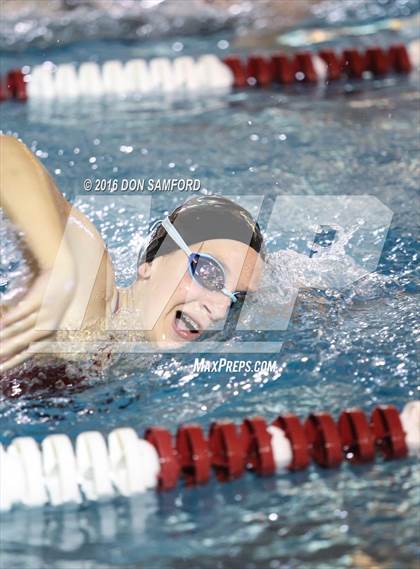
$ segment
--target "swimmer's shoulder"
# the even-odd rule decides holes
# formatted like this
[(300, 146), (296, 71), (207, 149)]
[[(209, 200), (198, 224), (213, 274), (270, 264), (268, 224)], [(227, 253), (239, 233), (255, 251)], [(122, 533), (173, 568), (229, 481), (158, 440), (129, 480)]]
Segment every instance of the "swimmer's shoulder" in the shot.
[[(23, 142), (13, 136), (5, 135), (0, 135), (1, 161), (1, 168), (6, 168), (12, 179), (24, 175), (29, 179), (33, 175), (39, 176), (43, 181), (43, 187), (49, 192), (60, 218), (68, 244), (78, 272), (78, 286), (73, 300), (66, 314), (71, 321), (71, 313), (76, 313), (81, 305), (86, 304), (86, 289), (91, 290), (83, 327), (93, 327), (98, 319), (103, 318), (107, 303), (112, 299), (116, 292), (114, 271), (110, 255), (100, 233), (93, 222), (76, 207), (67, 200), (53, 177), (42, 163)], [(98, 266), (96, 277), (92, 280), (92, 265)]]

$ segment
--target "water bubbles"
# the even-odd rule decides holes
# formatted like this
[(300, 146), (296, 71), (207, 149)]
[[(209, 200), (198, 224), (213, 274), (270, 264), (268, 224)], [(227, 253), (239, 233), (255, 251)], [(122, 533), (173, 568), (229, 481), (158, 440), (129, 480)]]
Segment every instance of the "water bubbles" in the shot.
[(24, 256), (22, 250), (22, 236), (16, 231), (16, 227), (3, 217), (2, 210), (0, 210), (0, 298), (2, 305), (6, 307), (15, 303), (17, 298), (22, 297), (26, 290), (32, 277), (32, 270)]
[(56, 72), (55, 71), (57, 67), (53, 62), (49, 61), (45, 61), (42, 65), (45, 69), (47, 69), (52, 72)]
[(96, 157), (92, 156), (91, 156), (88, 161), (89, 161), (90, 164), (92, 164), (96, 163), (96, 159), (97, 161)]
[(179, 52), (183, 50), (184, 46), (182, 42), (177, 41), (172, 44), (172, 50), (176, 52)]
[(227, 40), (220, 40), (219, 42), (218, 40), (217, 46), (220, 50), (224, 50), (228, 49), (230, 44), (229, 43)]
[(133, 146), (129, 145), (121, 145), (119, 149), (121, 153), (129, 154), (133, 152)]

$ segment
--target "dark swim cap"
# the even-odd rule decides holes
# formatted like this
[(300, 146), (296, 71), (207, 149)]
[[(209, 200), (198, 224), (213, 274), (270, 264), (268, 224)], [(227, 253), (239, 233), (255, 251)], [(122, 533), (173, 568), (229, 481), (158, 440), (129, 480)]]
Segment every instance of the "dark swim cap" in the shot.
[[(252, 217), (249, 212), (235, 202), (221, 196), (211, 195), (194, 197), (172, 211), (168, 217), (188, 245), (214, 239), (228, 239), (241, 242), (249, 246), (257, 252), (262, 254), (263, 239), (259, 225)], [(160, 223), (151, 233), (145, 247), (140, 253), (138, 263), (151, 262), (155, 258), (176, 251), (179, 247), (167, 233)]]

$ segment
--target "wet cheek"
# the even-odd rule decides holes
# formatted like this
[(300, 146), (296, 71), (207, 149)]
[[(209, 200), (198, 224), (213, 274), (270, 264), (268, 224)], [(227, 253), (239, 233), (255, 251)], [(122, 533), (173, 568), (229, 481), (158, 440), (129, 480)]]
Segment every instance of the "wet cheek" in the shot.
[(191, 300), (195, 299), (199, 294), (201, 287), (194, 282), (191, 278), (189, 274), (185, 274), (179, 283), (177, 290), (179, 297), (182, 297), (184, 301)]
[(178, 266), (167, 263), (159, 273), (160, 274), (155, 275), (155, 284), (153, 287), (155, 296), (165, 302), (169, 302), (173, 305), (173, 299), (179, 295), (179, 292), (182, 287), (185, 280), (185, 273)]
[(176, 286), (171, 289), (172, 293), (166, 306), (165, 314), (168, 315), (168, 314), (172, 316), (173, 311), (183, 305), (195, 300), (199, 297), (199, 290), (197, 290), (197, 286), (192, 282), (190, 277), (187, 275), (181, 279)]

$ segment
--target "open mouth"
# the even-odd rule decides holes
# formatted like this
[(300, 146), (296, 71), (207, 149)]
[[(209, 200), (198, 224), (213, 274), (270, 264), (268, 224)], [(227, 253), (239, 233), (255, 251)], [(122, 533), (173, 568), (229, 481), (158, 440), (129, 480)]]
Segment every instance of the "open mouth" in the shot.
[(193, 318), (181, 310), (177, 310), (175, 314), (174, 323), (174, 329), (177, 334), (183, 339), (190, 340), (197, 339), (201, 333), (199, 325)]

